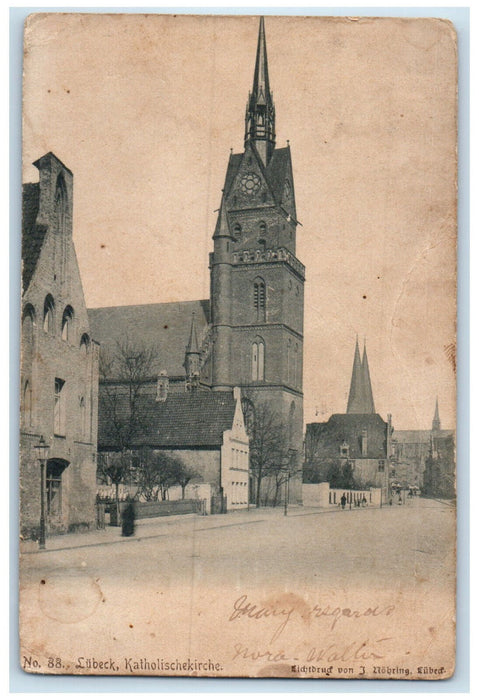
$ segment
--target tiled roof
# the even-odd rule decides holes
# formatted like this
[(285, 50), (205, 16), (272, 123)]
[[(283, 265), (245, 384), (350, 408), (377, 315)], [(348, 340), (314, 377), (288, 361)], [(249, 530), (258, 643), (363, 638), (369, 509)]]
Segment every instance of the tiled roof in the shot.
[(42, 246), (46, 231), (45, 227), (36, 226), (36, 218), (38, 213), (39, 203), (39, 183), (29, 183), (23, 185), (22, 202), (22, 259), (23, 263), (22, 276), (23, 291), (26, 291), (29, 285), (36, 267)]
[[(387, 424), (379, 414), (333, 414), (326, 423), (313, 423), (307, 425), (308, 438), (320, 444), (325, 457), (339, 456), (339, 448), (344, 440), (349, 446), (349, 455), (351, 459), (369, 458), (374, 459), (386, 459), (386, 436)], [(367, 429), (367, 455), (361, 455), (361, 437), (363, 429)]]
[(134, 343), (141, 342), (145, 347), (154, 348), (158, 355), (152, 369), (154, 375), (165, 369), (169, 376), (183, 376), (185, 372), (183, 364), (190, 332), (193, 312), (195, 313), (195, 324), (200, 343), (209, 321), (209, 300), (125, 306), (119, 306), (87, 309), (92, 337), (111, 353), (115, 353), (117, 343), (129, 338)]
[[(167, 448), (220, 447), (223, 441), (223, 433), (232, 427), (235, 409), (235, 401), (232, 392), (199, 391), (172, 394), (163, 402), (157, 402), (154, 395), (146, 395), (141, 398), (140, 413), (145, 426), (142, 432), (134, 441), (135, 446), (147, 446), (155, 448)], [(115, 442), (110, 433), (108, 415), (102, 395), (104, 388), (100, 387), (99, 429), (99, 443), (100, 449), (115, 448)], [(118, 415), (128, 417), (128, 398), (124, 395), (117, 399), (116, 409)]]

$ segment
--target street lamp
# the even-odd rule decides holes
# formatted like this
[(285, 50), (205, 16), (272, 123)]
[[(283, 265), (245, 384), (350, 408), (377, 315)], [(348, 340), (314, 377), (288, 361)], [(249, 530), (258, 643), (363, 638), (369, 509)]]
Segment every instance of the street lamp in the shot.
[(48, 455), (49, 445), (46, 444), (42, 435), (40, 438), (39, 444), (34, 446), (40, 464), (41, 478), (41, 503), (40, 526), (39, 549), (45, 549), (45, 535), (46, 537), (45, 528), (45, 467)]

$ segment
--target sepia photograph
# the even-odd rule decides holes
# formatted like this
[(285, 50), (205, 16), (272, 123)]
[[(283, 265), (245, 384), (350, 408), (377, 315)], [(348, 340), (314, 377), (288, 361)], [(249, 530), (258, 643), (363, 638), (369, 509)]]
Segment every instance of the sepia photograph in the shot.
[(19, 499), (19, 596), (20, 668), (27, 673), (60, 675), (441, 680), (453, 677), (456, 661), (456, 332), (457, 147), (457, 39), (451, 21), (431, 18), (62, 13), (29, 14), (24, 29), (22, 160), (22, 226)]

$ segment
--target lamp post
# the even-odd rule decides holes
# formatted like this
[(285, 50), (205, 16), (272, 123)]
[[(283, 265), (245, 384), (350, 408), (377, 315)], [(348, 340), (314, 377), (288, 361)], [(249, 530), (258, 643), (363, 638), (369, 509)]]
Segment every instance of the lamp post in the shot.
[(48, 455), (49, 445), (46, 444), (42, 435), (40, 438), (39, 444), (34, 446), (40, 464), (41, 482), (41, 500), (40, 523), (39, 549), (45, 549), (46, 530), (45, 525), (45, 467)]

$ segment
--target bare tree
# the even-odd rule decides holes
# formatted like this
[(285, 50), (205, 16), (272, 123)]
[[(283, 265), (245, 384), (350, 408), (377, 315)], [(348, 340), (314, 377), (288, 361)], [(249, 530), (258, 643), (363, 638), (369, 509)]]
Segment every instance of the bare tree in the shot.
[(118, 494), (119, 484), (124, 483), (131, 470), (131, 455), (137, 440), (148, 430), (150, 423), (147, 407), (142, 390), (146, 381), (151, 380), (155, 360), (157, 355), (154, 349), (127, 339), (117, 343), (113, 353), (105, 349), (101, 349), (99, 366), (100, 378), (99, 415), (100, 427), (100, 449), (104, 448), (108, 450), (108, 455), (99, 458), (99, 469), (115, 484), (117, 512), (119, 511), (119, 501)]
[(182, 499), (185, 500), (185, 495), (186, 487), (191, 480), (200, 475), (195, 470), (187, 466), (180, 462), (180, 467), (177, 476), (177, 483), (181, 486), (182, 492)]
[(138, 490), (138, 493), (144, 497), (146, 501), (166, 500), (168, 491), (170, 487), (176, 484), (180, 484), (185, 475), (185, 467), (182, 461), (178, 458), (167, 453), (150, 449), (145, 449), (140, 452), (135, 470)]
[(100, 351), (100, 410), (106, 436), (111, 447), (122, 452), (133, 447), (135, 439), (141, 435), (149, 425), (148, 415), (145, 403), (142, 399), (142, 390), (146, 381), (152, 378), (153, 372), (153, 367), (157, 354), (155, 350), (138, 343), (134, 343), (127, 338), (117, 344), (113, 355), (106, 350)]
[(255, 480), (256, 500), (256, 508), (261, 505), (262, 486), (265, 479), (271, 480), (274, 486), (273, 506), (277, 504), (282, 484), (291, 477), (290, 464), (290, 455), (287, 446), (287, 428), (278, 413), (274, 411), (268, 402), (254, 404), (254, 415), (250, 429), (250, 471)]

